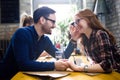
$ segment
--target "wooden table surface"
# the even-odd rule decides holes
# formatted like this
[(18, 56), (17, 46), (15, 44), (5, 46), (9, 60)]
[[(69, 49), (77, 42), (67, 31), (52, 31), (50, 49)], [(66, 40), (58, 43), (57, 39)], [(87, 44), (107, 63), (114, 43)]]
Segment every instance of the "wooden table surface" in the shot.
[[(70, 74), (64, 77), (53, 79), (52, 80), (120, 80), (120, 73), (115, 72), (109, 73), (111, 74), (99, 73), (95, 75), (91, 73), (92, 74), (90, 74), (83, 72), (75, 72), (71, 71)], [(21, 73), (23, 72), (18, 72), (11, 80), (46, 80), (46, 79), (40, 78), (42, 77), (28, 75), (26, 74)], [(87, 63), (87, 61), (85, 57), (81, 56), (75, 56), (75, 59), (81, 59), (81, 61), (85, 61), (83, 62)], [(44, 58), (39, 58), (38, 61), (45, 60), (47, 59)], [(70, 60), (73, 60), (74, 59), (73, 55), (71, 58), (70, 56)], [(55, 59), (50, 59), (52, 60), (48, 60), (51, 61)], [(51, 80), (51, 79), (46, 78), (48, 79), (47, 80)]]

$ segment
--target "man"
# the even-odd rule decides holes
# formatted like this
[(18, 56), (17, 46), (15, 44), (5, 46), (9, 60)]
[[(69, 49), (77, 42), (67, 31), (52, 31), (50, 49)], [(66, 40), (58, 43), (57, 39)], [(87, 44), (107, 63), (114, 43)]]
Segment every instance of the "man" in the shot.
[[(65, 61), (60, 60), (53, 62), (40, 62), (36, 61), (36, 60), (43, 51), (45, 51), (51, 55), (51, 56), (55, 57), (55, 51), (57, 50), (48, 37), (43, 34), (50, 34), (52, 33), (52, 29), (56, 27), (55, 24), (56, 20), (55, 11), (53, 9), (46, 7), (41, 7), (34, 11), (33, 16), (34, 21), (34, 25), (32, 26), (21, 28), (20, 28), (16, 31), (12, 37), (11, 41), (5, 55), (3, 60), (0, 64), (0, 80), (2, 75), (2, 77), (7, 77), (9, 79), (15, 75), (18, 71), (40, 71), (57, 70), (65, 70), (69, 67), (68, 63), (64, 62)], [(71, 40), (69, 43), (67, 48), (64, 53), (65, 53), (65, 58), (69, 58), (74, 48), (74, 45)]]

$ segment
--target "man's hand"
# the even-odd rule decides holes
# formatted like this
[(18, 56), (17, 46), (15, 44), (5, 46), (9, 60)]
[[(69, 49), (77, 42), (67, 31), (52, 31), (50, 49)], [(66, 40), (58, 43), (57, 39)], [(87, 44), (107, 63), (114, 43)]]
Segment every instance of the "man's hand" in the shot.
[(69, 65), (66, 60), (59, 60), (55, 62), (55, 70), (62, 71), (66, 70), (69, 66)]

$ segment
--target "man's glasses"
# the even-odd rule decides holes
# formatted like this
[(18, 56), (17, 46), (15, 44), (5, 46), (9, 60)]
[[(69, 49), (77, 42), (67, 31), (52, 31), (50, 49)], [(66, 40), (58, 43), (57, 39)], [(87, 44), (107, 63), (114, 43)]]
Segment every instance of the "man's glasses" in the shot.
[(56, 22), (57, 21), (47, 18), (48, 17), (44, 17), (45, 19), (51, 21), (54, 25)]

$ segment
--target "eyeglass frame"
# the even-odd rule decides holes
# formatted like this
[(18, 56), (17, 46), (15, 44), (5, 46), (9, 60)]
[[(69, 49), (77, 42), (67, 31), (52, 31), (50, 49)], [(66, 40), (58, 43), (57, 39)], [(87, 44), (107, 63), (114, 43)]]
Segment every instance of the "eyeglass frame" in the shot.
[(78, 25), (79, 21), (83, 19), (84, 18), (79, 18), (81, 19), (78, 19), (74, 22), (71, 23), (71, 25), (75, 27), (75, 23), (76, 24)]
[(48, 17), (44, 17), (45, 19), (51, 21), (54, 25), (56, 22), (57, 21), (47, 18)]

